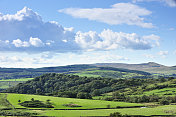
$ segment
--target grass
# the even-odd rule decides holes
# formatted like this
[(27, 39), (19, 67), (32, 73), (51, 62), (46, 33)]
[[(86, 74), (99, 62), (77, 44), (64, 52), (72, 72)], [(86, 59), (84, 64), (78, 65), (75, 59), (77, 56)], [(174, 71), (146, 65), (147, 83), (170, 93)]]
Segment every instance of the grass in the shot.
[(85, 77), (100, 77), (100, 75), (96, 75), (87, 73), (76, 73), (73, 75), (77, 75), (81, 77), (87, 76)]
[(0, 80), (0, 89), (6, 89), (10, 87), (15, 86), (19, 83), (23, 82), (34, 79), (32, 78), (24, 78), (20, 79), (10, 79)]
[(20, 79), (10, 79), (0, 80), (0, 82), (11, 81), (26, 81), (34, 79), (32, 78), (24, 78)]
[[(176, 115), (176, 105), (156, 106), (158, 107), (148, 108), (133, 108), (113, 109), (106, 109), (86, 110), (53, 110), (56, 109), (82, 109), (101, 108), (106, 108), (108, 104), (112, 108), (118, 106), (124, 107), (135, 106), (143, 106), (143, 104), (130, 103), (122, 102), (105, 101), (99, 100), (90, 100), (84, 99), (64, 98), (59, 97), (43, 96), (36, 95), (16, 94), (8, 94), (7, 98), (11, 104), (13, 104), (16, 108), (20, 108), (23, 106), (18, 105), (18, 100), (21, 100), (21, 102), (28, 100), (32, 100), (30, 99), (33, 98), (36, 100), (44, 101), (44, 102), (48, 99), (52, 100), (50, 101), (55, 107), (54, 109), (48, 110), (34, 110), (30, 112), (37, 112), (42, 116), (50, 116), (69, 117), (88, 116), (107, 116), (111, 114), (109, 113), (120, 112), (121, 114), (136, 115), (143, 115), (147, 116), (156, 115)], [(63, 104), (67, 104), (69, 103), (73, 103), (79, 105), (83, 107), (69, 107), (63, 106)], [(2, 97), (6, 94), (1, 94), (0, 96)]]
[(109, 109), (93, 110), (58, 110), (60, 111), (54, 110), (47, 110), (42, 113), (43, 116), (55, 116), (70, 117), (87, 116), (107, 116), (111, 114), (109, 113), (119, 112), (124, 115), (126, 114), (129, 115), (142, 115), (146, 116), (157, 115), (174, 115), (176, 112), (176, 106), (174, 105), (170, 105), (166, 106), (161, 106), (154, 108), (133, 108), (117, 109)]
[(33, 98), (36, 100), (40, 100), (41, 101), (46, 102), (46, 100), (50, 99), (51, 101), (51, 102), (55, 108), (56, 109), (73, 109), (73, 107), (67, 107), (63, 105), (65, 104), (72, 103), (77, 104), (83, 107), (74, 107), (74, 109), (83, 109), (100, 108), (107, 108), (107, 105), (110, 105), (111, 108), (114, 108), (118, 106), (122, 107), (137, 106), (144, 106), (141, 104), (132, 103), (120, 102), (107, 101), (101, 100), (94, 100), (82, 99), (66, 98), (59, 97), (45, 96), (33, 95), (17, 94), (8, 94), (7, 98), (11, 104), (12, 104), (17, 108), (23, 108), (22, 106), (18, 105), (18, 100), (21, 100), (21, 102), (26, 101), (30, 101), (32, 97)]
[(149, 95), (155, 94), (160, 95), (167, 95), (174, 96), (176, 93), (176, 88), (165, 88), (161, 89), (156, 89), (151, 91), (147, 91), (142, 94)]
[(78, 75), (82, 77), (82, 76), (93, 77), (102, 77), (117, 78), (129, 78), (137, 76), (143, 76), (143, 75), (135, 73), (124, 72), (109, 70), (102, 70), (94, 69), (91, 69), (87, 70), (78, 72), (80, 73), (76, 73), (73, 75)]
[(8, 108), (12, 106), (7, 102), (6, 97), (8, 95), (4, 94), (0, 94), (0, 109), (4, 108)]

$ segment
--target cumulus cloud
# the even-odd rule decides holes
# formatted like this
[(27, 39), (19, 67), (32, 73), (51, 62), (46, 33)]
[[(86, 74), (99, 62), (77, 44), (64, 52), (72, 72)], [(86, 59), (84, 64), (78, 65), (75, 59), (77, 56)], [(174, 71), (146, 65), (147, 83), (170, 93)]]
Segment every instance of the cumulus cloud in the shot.
[(168, 55), (169, 52), (167, 51), (161, 51), (157, 53), (159, 54), (157, 55), (159, 55), (164, 58)]
[(95, 32), (91, 31), (85, 33), (79, 32), (77, 32), (75, 39), (76, 43), (77, 43), (84, 49), (92, 51), (95, 50), (109, 50), (121, 48), (137, 50), (143, 50), (150, 49), (156, 46), (159, 46), (159, 36), (153, 34), (148, 36), (143, 36), (141, 37), (139, 36), (135, 33), (130, 33), (132, 34), (120, 32), (113, 32), (113, 31), (108, 29), (103, 31), (99, 34)]
[[(58, 22), (54, 21), (44, 22), (41, 17), (30, 9), (25, 6), (22, 10), (13, 15), (8, 15), (10, 14), (5, 15), (1, 14), (0, 17), (0, 52), (6, 51), (27, 52), (31, 53), (40, 52), (53, 52), (57, 53), (74, 52), (86, 51), (111, 50), (121, 48), (137, 50), (143, 50), (150, 49), (156, 46), (159, 46), (159, 41), (160, 37), (154, 34), (145, 36), (139, 36), (135, 33), (114, 32), (108, 29), (98, 33), (94, 31), (84, 32), (79, 31), (75, 33), (73, 27), (69, 28), (62, 27)], [(135, 14), (139, 13), (140, 9), (137, 10)], [(112, 9), (116, 8), (117, 3)], [(146, 9), (141, 9), (141, 13), (144, 10)], [(138, 7), (133, 5), (132, 5), (132, 7)]]
[(176, 7), (176, 0), (133, 0), (133, 3), (138, 2), (149, 2), (153, 1), (162, 2), (166, 4), (167, 6), (172, 7)]
[(0, 14), (0, 46), (0, 51), (27, 51), (31, 52), (31, 51), (35, 52), (50, 51), (57, 51), (62, 52), (80, 50), (79, 46), (75, 43), (74, 38), (75, 33), (73, 32), (73, 28), (64, 28), (56, 22), (55, 21), (45, 22), (42, 19), (37, 13), (26, 7), (23, 8), (23, 9), (19, 11), (15, 14), (5, 14), (7, 15)]
[(131, 25), (136, 25), (145, 28), (152, 28), (154, 27), (152, 23), (147, 23), (145, 22), (145, 18), (142, 16), (147, 16), (151, 14), (152, 12), (144, 8), (142, 8), (136, 5), (129, 3), (119, 3), (112, 5), (111, 8), (92, 8), (88, 9), (74, 8), (69, 8), (58, 10), (60, 12), (65, 13), (77, 18), (86, 18), (90, 20), (93, 20), (105, 23), (112, 25), (124, 24)]
[(40, 47), (44, 45), (44, 43), (38, 38), (33, 38), (31, 37), (29, 41), (31, 45), (35, 46), (36, 47)]
[(19, 39), (15, 40), (13, 40), (12, 44), (16, 45), (14, 46), (17, 47), (29, 47), (30, 46), (28, 42), (24, 41), (24, 42)]

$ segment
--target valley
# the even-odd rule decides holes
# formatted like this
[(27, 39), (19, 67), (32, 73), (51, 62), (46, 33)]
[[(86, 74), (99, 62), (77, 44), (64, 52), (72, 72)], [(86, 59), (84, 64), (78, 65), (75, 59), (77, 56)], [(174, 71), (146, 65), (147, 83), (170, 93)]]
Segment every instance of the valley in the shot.
[[(119, 116), (123, 116), (127, 115), (134, 116), (153, 116), (176, 115), (175, 105), (176, 103), (176, 80), (173, 75), (155, 74), (144, 71), (133, 70), (129, 69), (101, 66), (102, 67), (87, 65), (70, 65), (72, 66), (50, 67), (46, 68), (28, 69), (21, 69), (15, 70), (15, 68), (11, 69), (1, 69), (1, 74), (9, 74), (9, 78), (1, 77), (0, 83), (1, 89), (0, 97), (1, 101), (0, 109), (1, 111), (0, 115), (4, 115), (9, 116), (15, 115), (46, 116), (61, 116), (65, 117), (92, 116), (102, 116), (107, 117), (113, 114), (119, 114)], [(32, 77), (32, 73), (39, 75), (33, 78), (29, 77), (29, 76), (29, 69)], [(19, 75), (14, 78), (14, 74), (18, 74), (24, 74), (23, 75), (23, 77)], [(23, 106), (19, 103), (26, 103), (26, 106)], [(28, 76), (24, 76), (27, 72)]]

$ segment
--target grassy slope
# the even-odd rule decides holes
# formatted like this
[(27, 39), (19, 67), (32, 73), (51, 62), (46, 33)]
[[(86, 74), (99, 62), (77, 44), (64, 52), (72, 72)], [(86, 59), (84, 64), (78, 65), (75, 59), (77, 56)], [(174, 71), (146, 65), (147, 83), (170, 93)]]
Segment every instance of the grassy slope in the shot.
[(0, 82), (11, 81), (26, 81), (34, 79), (32, 78), (24, 78), (20, 79), (10, 79), (0, 80)]
[(15, 86), (19, 83), (25, 82), (26, 81), (34, 79), (32, 78), (23, 78), (21, 79), (10, 79), (0, 80), (0, 89), (4, 89), (9, 88), (9, 83), (10, 85), (10, 87)]
[(4, 108), (8, 108), (12, 106), (6, 101), (6, 94), (0, 94), (0, 109)]
[(150, 91), (146, 91), (142, 94), (149, 95), (155, 94), (160, 95), (164, 95), (175, 96), (176, 94), (176, 88), (165, 88), (161, 89), (157, 89)]
[(32, 99), (30, 98), (34, 98), (34, 99), (46, 102), (47, 99), (50, 99), (53, 104), (55, 108), (60, 109), (74, 109), (70, 107), (66, 107), (62, 105), (65, 104), (67, 104), (73, 102), (71, 103), (77, 104), (83, 107), (73, 107), (76, 109), (83, 109), (100, 108), (106, 108), (109, 104), (111, 108), (115, 108), (117, 106), (125, 107), (130, 106), (142, 106), (142, 104), (131, 103), (121, 102), (104, 101), (102, 100), (92, 100), (82, 99), (66, 98), (57, 97), (47, 96), (32, 95), (18, 94), (8, 94), (7, 98), (11, 104), (13, 104), (16, 108), (20, 108), (23, 106), (18, 105), (18, 100), (21, 100), (21, 102), (25, 101), (29, 100), (28, 101)]
[(94, 69), (91, 69), (80, 71), (79, 72), (74, 74), (74, 75), (78, 75), (82, 77), (82, 76), (93, 77), (100, 77), (115, 78), (131, 78), (137, 76), (143, 76), (143, 75), (135, 73), (125, 72), (116, 71), (110, 70), (100, 70), (97, 68), (98, 69), (92, 68)]
[[(134, 115), (144, 115), (148, 116), (153, 115), (171, 115), (176, 113), (176, 105), (169, 105), (165, 106), (160, 106), (153, 108), (133, 108), (115, 109), (104, 109), (90, 110), (52, 110), (54, 109), (49, 110), (37, 111), (43, 116), (58, 116), (69, 117), (88, 116), (106, 116), (110, 114), (110, 113), (119, 112), (123, 114)], [(104, 108), (109, 104), (112, 106), (110, 107), (117, 106), (131, 106), (142, 105), (140, 104), (129, 103), (121, 102), (101, 101), (97, 100), (89, 100), (65, 98), (54, 97), (48, 96), (29, 95), (28, 95), (22, 94), (8, 94), (8, 95), (7, 99), (16, 107), (22, 107), (18, 105), (18, 101), (19, 99), (22, 101), (26, 100), (30, 100), (32, 98), (37, 99), (43, 101), (47, 101), (45, 100), (50, 99), (53, 104), (54, 102), (55, 108), (59, 109), (64, 108), (70, 109), (67, 107), (62, 106), (62, 104), (64, 104), (72, 102), (80, 105), (84, 107), (77, 107), (77, 108), (87, 108), (85, 109), (94, 108)], [(77, 109), (76, 108), (76, 107), (73, 108)]]
[(137, 64), (131, 64), (115, 63), (106, 63), (92, 64), (98, 67), (108, 67), (121, 68), (134, 70), (138, 70), (147, 72), (152, 73), (166, 74), (171, 75), (169, 74), (174, 74), (176, 71), (176, 69), (173, 67), (165, 66), (157, 63), (151, 62), (147, 63)]
[(176, 112), (176, 106), (170, 105), (168, 106), (162, 106), (154, 108), (133, 108), (117, 109), (110, 109), (94, 110), (68, 110), (70, 111), (66, 110), (58, 110), (60, 111), (52, 110), (48, 110), (43, 113), (44, 116), (57, 116), (70, 117), (87, 116), (107, 116), (111, 114), (109, 113), (120, 112), (121, 114), (136, 115), (143, 115), (147, 116), (154, 115), (171, 115)]

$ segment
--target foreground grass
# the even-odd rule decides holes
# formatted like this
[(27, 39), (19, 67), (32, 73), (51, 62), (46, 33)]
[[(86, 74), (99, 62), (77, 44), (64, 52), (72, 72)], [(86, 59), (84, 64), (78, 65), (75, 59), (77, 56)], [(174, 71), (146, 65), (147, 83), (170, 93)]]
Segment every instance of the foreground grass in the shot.
[[(112, 108), (113, 108), (117, 106), (125, 107), (136, 106), (142, 106), (143, 104), (130, 103), (122, 102), (105, 101), (99, 100), (91, 100), (83, 99), (63, 98), (59, 97), (43, 96), (35, 95), (15, 94), (8, 94), (7, 98), (11, 104), (13, 104), (16, 108), (20, 108), (23, 106), (18, 105), (18, 100), (21, 100), (21, 102), (28, 100), (32, 100), (30, 99), (33, 98), (36, 100), (44, 101), (44, 102), (48, 99), (50, 99), (52, 104), (56, 107), (50, 110), (31, 110), (31, 112), (36, 112), (40, 114), (40, 116), (49, 116), (68, 117), (88, 116), (107, 116), (111, 114), (109, 113), (119, 112), (124, 115), (126, 114), (129, 115), (142, 115), (146, 116), (157, 115), (176, 115), (176, 105), (158, 106), (159, 107), (149, 108), (133, 108), (113, 109), (106, 109), (86, 110), (53, 110), (56, 109), (82, 109), (101, 108), (106, 108), (108, 104)], [(62, 105), (65, 104), (71, 103), (77, 104), (83, 107), (66, 107)]]
[(154, 108), (132, 108), (116, 109), (109, 109), (93, 110), (58, 110), (60, 111), (54, 110), (49, 110), (43, 111), (42, 115), (45, 116), (55, 116), (70, 117), (87, 116), (107, 116), (111, 114), (109, 113), (119, 112), (124, 115), (141, 115), (145, 116), (158, 115), (175, 115), (176, 111), (176, 106), (174, 105), (169, 105), (167, 106), (161, 106)]
[[(34, 95), (18, 94), (8, 94), (7, 98), (11, 104), (12, 104), (17, 108), (22, 108), (22, 106), (18, 105), (18, 100), (21, 100), (21, 102), (26, 101), (30, 101), (32, 97), (33, 98), (36, 100), (40, 100), (41, 101), (46, 102), (46, 100), (50, 99), (51, 101), (51, 102), (55, 108), (56, 109), (83, 109), (100, 108), (107, 108), (108, 104), (110, 107), (110, 108), (114, 108), (118, 106), (121, 107), (138, 106), (144, 106), (141, 104), (132, 103), (120, 102), (107, 101), (101, 100), (94, 100), (82, 99), (66, 98), (59, 97), (45, 96)], [(71, 103), (77, 104), (81, 106), (83, 107), (67, 107), (62, 105), (64, 104), (68, 104)]]

